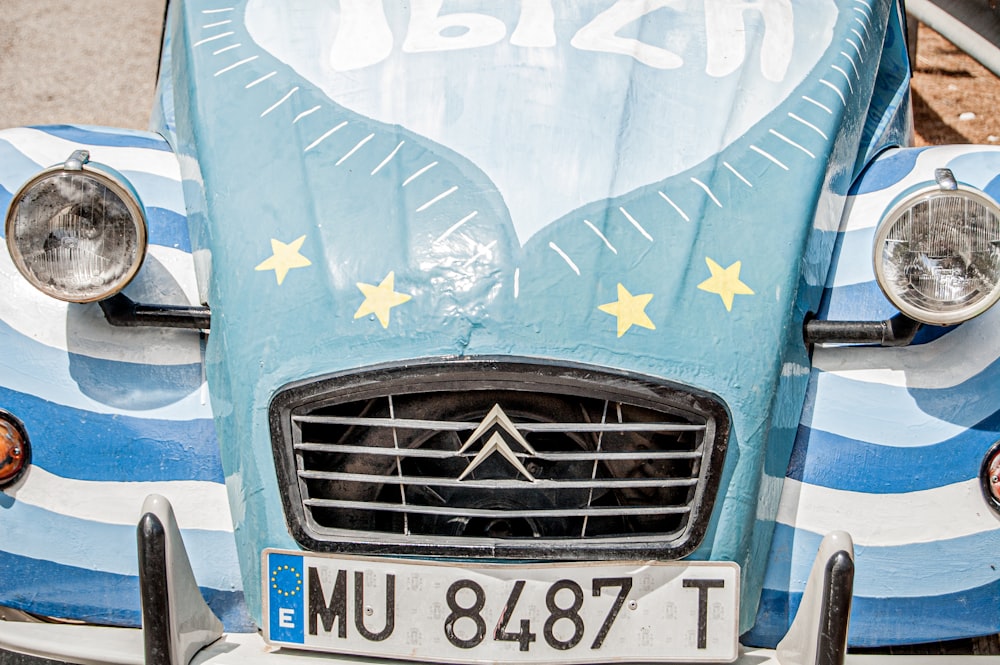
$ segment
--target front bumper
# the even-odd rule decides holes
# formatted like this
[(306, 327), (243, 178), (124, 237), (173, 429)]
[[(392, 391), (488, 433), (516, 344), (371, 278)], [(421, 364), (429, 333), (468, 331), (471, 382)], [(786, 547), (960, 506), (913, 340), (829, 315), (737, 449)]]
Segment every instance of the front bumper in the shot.
[[(223, 634), (222, 625), (201, 598), (170, 504), (165, 498), (153, 495), (146, 500), (138, 528), (140, 587), (143, 609), (143, 629), (137, 629), (0, 620), (0, 664), (9, 665), (60, 663), (135, 665), (261, 664), (278, 665), (323, 661), (330, 664), (368, 662), (373, 659), (298, 651), (267, 645), (259, 634)], [(896, 656), (846, 654), (847, 631), (854, 571), (853, 546), (849, 534), (837, 531), (825, 537), (818, 552), (796, 617), (787, 634), (776, 649), (740, 649), (737, 665), (864, 665)], [(1000, 665), (1000, 657), (930, 656), (908, 658), (907, 663), (948, 663), (971, 658), (976, 665)]]

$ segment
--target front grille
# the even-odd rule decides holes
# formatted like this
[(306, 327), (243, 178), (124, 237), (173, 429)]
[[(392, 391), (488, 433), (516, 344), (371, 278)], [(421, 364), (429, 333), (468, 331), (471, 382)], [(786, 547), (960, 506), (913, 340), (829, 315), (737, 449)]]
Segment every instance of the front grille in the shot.
[(274, 452), (290, 532), (305, 549), (316, 551), (470, 556), (506, 559), (680, 557), (692, 552), (703, 537), (714, 500), (730, 427), (725, 408), (714, 396), (647, 379), (578, 367), (489, 361), (458, 361), (365, 371), (300, 383), (283, 389), (273, 398), (270, 412)]

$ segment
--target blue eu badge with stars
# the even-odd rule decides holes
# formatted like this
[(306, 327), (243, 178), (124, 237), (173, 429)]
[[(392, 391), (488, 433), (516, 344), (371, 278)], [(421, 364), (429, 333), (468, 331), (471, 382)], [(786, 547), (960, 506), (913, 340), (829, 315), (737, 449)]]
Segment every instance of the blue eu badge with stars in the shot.
[(269, 638), (274, 641), (298, 643), (304, 643), (304, 625), (305, 621), (304, 604), (304, 583), (305, 575), (302, 556), (285, 554), (269, 553), (266, 560), (267, 572), (265, 582), (269, 600)]

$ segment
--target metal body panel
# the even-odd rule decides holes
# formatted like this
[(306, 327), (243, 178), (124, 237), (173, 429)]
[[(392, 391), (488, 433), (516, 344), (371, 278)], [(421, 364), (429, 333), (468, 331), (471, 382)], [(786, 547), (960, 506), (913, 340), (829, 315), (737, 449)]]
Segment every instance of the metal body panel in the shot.
[[(134, 524), (145, 495), (155, 492), (171, 497), (194, 554), (196, 574), (211, 605), (232, 630), (251, 626), (243, 606), (229, 511), (203, 369), (203, 336), (197, 331), (116, 329), (107, 324), (97, 304), (75, 305), (47, 298), (20, 278), (5, 250), (0, 257), (4, 285), (0, 310), (0, 403), (23, 421), (32, 441), (33, 463), (23, 477), (0, 493), (0, 604), (36, 613), (115, 625), (139, 625), (139, 600)], [(13, 192), (41, 169), (63, 161), (76, 149), (89, 149), (94, 161), (113, 164), (135, 188), (148, 214), (150, 251), (140, 273), (125, 292), (138, 299), (169, 305), (198, 302), (177, 162), (165, 141), (156, 134), (73, 126), (11, 129), (0, 133), (0, 198), (5, 209)]]

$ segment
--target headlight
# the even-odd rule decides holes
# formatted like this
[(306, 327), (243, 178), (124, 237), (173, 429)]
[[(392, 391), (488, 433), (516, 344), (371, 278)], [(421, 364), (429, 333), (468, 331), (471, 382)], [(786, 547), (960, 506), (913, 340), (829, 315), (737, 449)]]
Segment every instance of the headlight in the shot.
[(1000, 298), (1000, 213), (995, 202), (980, 192), (957, 185), (949, 170), (939, 168), (938, 183), (919, 189), (891, 208), (877, 230), (874, 251), (874, 267), (879, 286), (900, 312), (920, 322), (936, 325), (951, 325), (963, 322), (984, 312)]
[(45, 170), (26, 183), (14, 196), (5, 223), (7, 246), (17, 269), (36, 288), (57, 299), (73, 302), (90, 302), (100, 300), (116, 293), (126, 286), (136, 274), (143, 260), (146, 246), (146, 228), (144, 211), (136, 196), (123, 179), (112, 171), (86, 163), (90, 156), (84, 151), (77, 151), (65, 164)]

